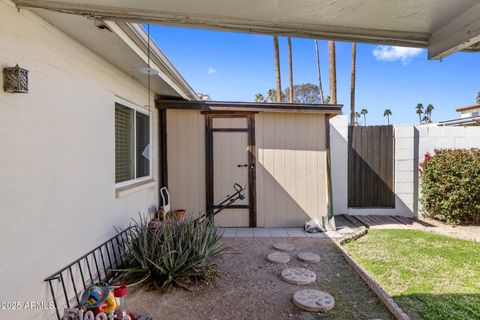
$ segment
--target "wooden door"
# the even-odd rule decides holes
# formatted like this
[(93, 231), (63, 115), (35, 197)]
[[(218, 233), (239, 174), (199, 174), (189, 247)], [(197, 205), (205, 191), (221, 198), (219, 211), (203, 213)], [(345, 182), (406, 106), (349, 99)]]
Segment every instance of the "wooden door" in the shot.
[(248, 227), (256, 225), (255, 212), (255, 190), (253, 181), (255, 174), (253, 119), (253, 115), (247, 114), (206, 114), (207, 151), (207, 208), (214, 208), (219, 203), (234, 192), (233, 187), (236, 182), (245, 189), (245, 199), (238, 200), (215, 216), (214, 220), (216, 225), (224, 227)]
[(350, 126), (348, 138), (348, 206), (355, 208), (393, 208), (395, 204), (394, 175), (394, 138), (392, 126)]

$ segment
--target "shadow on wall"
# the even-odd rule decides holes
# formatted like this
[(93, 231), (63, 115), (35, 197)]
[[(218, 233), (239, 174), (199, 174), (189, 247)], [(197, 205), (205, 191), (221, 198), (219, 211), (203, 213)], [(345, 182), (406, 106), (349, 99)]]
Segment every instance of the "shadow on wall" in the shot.
[(316, 217), (328, 216), (327, 187), (325, 118), (321, 115), (311, 114), (264, 114), (257, 119), (258, 123), (256, 127), (257, 167), (256, 173), (258, 226), (275, 227), (296, 227), (303, 226), (306, 221)]
[(314, 174), (305, 172), (303, 176), (295, 181), (286, 181), (277, 175), (275, 176), (266, 168), (262, 164), (257, 164), (257, 181), (259, 181), (259, 175), (263, 175), (260, 179), (264, 181), (257, 183), (257, 227), (303, 227), (306, 221), (323, 216), (327, 216), (328, 212), (326, 197), (320, 199), (318, 195), (323, 193), (314, 190), (308, 187), (308, 180), (315, 180)]
[[(382, 165), (372, 161), (369, 155), (381, 152), (376, 144), (367, 144), (364, 152), (353, 152), (354, 162), (349, 169), (348, 142), (348, 126), (345, 116), (339, 116), (332, 119), (330, 124), (332, 161), (332, 181), (334, 214), (369, 215), (395, 215), (413, 217), (416, 210), (415, 201), (412, 200), (417, 198), (414, 182), (418, 180), (414, 166), (414, 157), (418, 158), (418, 148), (397, 148), (398, 136), (404, 133), (394, 126), (393, 180), (390, 185), (385, 181)], [(375, 206), (372, 200), (380, 194), (386, 200), (386, 193), (390, 194), (394, 199), (390, 199), (389, 204), (381, 207)], [(349, 173), (351, 179), (355, 179), (349, 186)], [(352, 177), (352, 170), (357, 176)], [(413, 206), (408, 203), (413, 201)], [(368, 177), (366, 182), (364, 177)]]

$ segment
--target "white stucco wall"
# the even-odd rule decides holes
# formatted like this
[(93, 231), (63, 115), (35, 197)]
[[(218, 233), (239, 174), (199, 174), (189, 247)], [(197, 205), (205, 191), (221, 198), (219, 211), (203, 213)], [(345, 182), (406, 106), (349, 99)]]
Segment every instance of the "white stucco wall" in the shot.
[[(52, 26), (26, 10), (18, 11), (10, 1), (0, 0), (0, 68), (18, 65), (29, 70), (29, 94), (9, 94), (0, 90), (0, 301), (31, 301), (50, 302), (51, 298), (46, 284), (43, 279), (115, 234), (114, 226), (126, 226), (132, 218), (158, 204), (156, 183), (151, 183), (147, 188), (116, 198), (114, 178), (114, 104), (116, 94), (142, 107), (148, 104), (146, 88)], [(0, 310), (0, 319), (50, 319), (47, 311), (30, 310), (10, 311)], [(153, 158), (157, 160), (157, 113), (153, 111)], [(153, 165), (155, 179), (157, 165), (156, 161)]]

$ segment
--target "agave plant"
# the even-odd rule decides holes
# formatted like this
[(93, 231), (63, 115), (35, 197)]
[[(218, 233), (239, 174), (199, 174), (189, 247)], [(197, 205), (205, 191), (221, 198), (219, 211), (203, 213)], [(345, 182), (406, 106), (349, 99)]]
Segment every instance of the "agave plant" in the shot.
[(211, 221), (207, 219), (196, 224), (191, 218), (179, 223), (174, 219), (168, 220), (158, 228), (150, 228), (148, 218), (140, 217), (139, 221), (135, 221), (132, 236), (127, 242), (125, 253), (129, 262), (129, 271), (134, 272), (141, 270), (146, 273), (150, 273), (154, 278), (155, 282), (164, 286), (185, 277), (203, 277), (209, 268), (223, 253), (223, 245), (221, 241), (221, 236)]

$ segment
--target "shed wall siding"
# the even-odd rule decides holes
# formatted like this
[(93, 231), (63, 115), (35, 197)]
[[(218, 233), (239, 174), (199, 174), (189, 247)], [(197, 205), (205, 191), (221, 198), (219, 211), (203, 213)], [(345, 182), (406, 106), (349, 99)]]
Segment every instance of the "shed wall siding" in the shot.
[[(10, 94), (0, 90), (0, 193), (1, 230), (0, 235), (0, 296), (6, 301), (29, 301), (48, 302), (52, 301), (47, 284), (42, 280), (115, 234), (115, 227), (124, 227), (141, 212), (145, 213), (157, 204), (156, 183), (117, 198), (115, 190), (115, 159), (114, 112), (115, 94), (141, 106), (147, 105), (147, 90), (142, 85), (28, 10), (17, 10), (11, 1), (0, 0), (0, 68), (18, 65), (29, 70), (29, 94)], [(0, 318), (21, 320), (26, 319), (50, 319), (51, 310), (2, 310)], [(157, 160), (157, 112), (152, 109), (153, 123), (153, 158)], [(157, 161), (153, 162), (154, 179), (157, 177)]]
[(288, 113), (260, 113), (256, 117), (257, 171), (257, 225), (267, 227), (295, 227), (302, 226), (309, 219), (328, 215), (327, 196), (325, 115), (301, 113), (294, 114)]
[(172, 110), (167, 110), (167, 147), (168, 169), (168, 186), (171, 197), (171, 201), (172, 209), (186, 209), (188, 214), (197, 213), (204, 210), (206, 205), (205, 178), (205, 122), (204, 117), (199, 111), (191, 110)]

